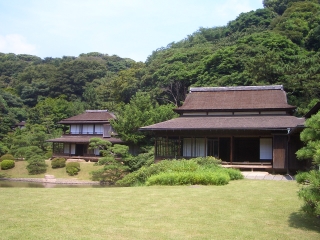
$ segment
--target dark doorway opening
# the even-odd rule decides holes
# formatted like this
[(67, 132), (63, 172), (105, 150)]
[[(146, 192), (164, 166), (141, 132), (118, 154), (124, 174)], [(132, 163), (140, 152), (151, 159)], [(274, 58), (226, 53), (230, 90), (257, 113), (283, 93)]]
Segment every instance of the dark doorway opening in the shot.
[(230, 147), (231, 139), (229, 138), (220, 138), (219, 141), (219, 158), (223, 161), (231, 162), (230, 161)]
[(85, 152), (85, 145), (83, 144), (76, 144), (75, 151), (75, 155), (78, 156), (83, 156)]
[(259, 162), (260, 160), (260, 143), (259, 138), (234, 138), (234, 161), (237, 162)]

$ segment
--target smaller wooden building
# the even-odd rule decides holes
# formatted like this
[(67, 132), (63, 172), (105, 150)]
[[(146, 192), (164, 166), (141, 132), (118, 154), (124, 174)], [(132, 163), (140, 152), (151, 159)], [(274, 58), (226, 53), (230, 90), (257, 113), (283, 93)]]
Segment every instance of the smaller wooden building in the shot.
[(53, 143), (53, 157), (63, 156), (71, 158), (73, 157), (85, 159), (89, 160), (97, 160), (99, 156), (99, 149), (89, 149), (89, 143), (90, 139), (95, 137), (110, 141), (110, 142), (116, 144), (120, 144), (124, 142), (115, 136), (116, 134), (113, 130), (110, 124), (110, 120), (115, 118), (114, 114), (105, 110), (87, 110), (83, 113), (63, 120), (58, 123), (69, 126), (69, 131), (61, 136), (60, 138), (51, 139), (46, 141)]
[(235, 167), (257, 169), (265, 168), (275, 172), (283, 172), (296, 171), (304, 168), (304, 162), (296, 159), (295, 153), (302, 145), (299, 136), (306, 119), (293, 116), (295, 107), (288, 104), (286, 94), (282, 85), (274, 85), (270, 86), (211, 87), (191, 88), (183, 105), (175, 110), (181, 116), (171, 120), (140, 128), (141, 131), (153, 132), (156, 138), (155, 145), (155, 160), (171, 158), (185, 158), (213, 156), (222, 160), (224, 164)]

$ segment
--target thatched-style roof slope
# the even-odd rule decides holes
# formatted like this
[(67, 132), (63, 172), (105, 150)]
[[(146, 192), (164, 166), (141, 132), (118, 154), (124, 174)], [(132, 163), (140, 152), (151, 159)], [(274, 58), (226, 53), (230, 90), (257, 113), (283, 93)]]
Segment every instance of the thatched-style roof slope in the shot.
[(241, 116), (237, 117), (233, 116), (223, 117), (181, 117), (173, 119), (163, 122), (140, 128), (140, 130), (152, 131), (175, 130), (219, 130), (234, 129), (253, 130), (258, 129), (262, 130), (283, 129), (293, 128), (299, 125), (303, 125), (305, 120), (304, 118), (299, 118), (292, 116), (263, 116)]
[(288, 104), (287, 101), (286, 94), (281, 85), (275, 85), (271, 86), (253, 86), (231, 87), (208, 87), (190, 88), (190, 92), (187, 96), (183, 105), (175, 110), (177, 112), (200, 111), (224, 111), (233, 110), (237, 111), (250, 110), (266, 110), (270, 111), (277, 110), (292, 110), (296, 108)]
[(116, 118), (114, 114), (105, 110), (86, 110), (86, 112), (63, 120), (58, 123), (64, 124), (81, 123), (108, 123), (110, 119), (114, 119)]

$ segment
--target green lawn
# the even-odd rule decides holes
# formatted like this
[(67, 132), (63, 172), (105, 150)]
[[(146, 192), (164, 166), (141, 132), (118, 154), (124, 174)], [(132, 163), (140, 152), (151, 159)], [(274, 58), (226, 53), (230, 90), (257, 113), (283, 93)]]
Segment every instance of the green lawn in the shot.
[(91, 174), (90, 176), (90, 172), (98, 169), (102, 167), (100, 166), (94, 166), (94, 163), (90, 162), (80, 162), (80, 166), (81, 170), (76, 176), (69, 176), (66, 172), (66, 168), (64, 168), (52, 169), (51, 165), (51, 161), (47, 160), (46, 162), (48, 165), (47, 172), (44, 174), (34, 175), (29, 175), (27, 169), (26, 170), (27, 162), (25, 161), (16, 161), (15, 166), (13, 169), (5, 170), (1, 170), (0, 168), (0, 176), (4, 175), (11, 178), (44, 178), (45, 174), (53, 175), (57, 178), (73, 179), (84, 180), (90, 180)]
[(297, 196), (298, 185), (294, 182), (258, 180), (237, 180), (223, 186), (136, 187), (130, 188), (0, 188), (1, 216), (0, 231), (0, 239), (118, 239), (242, 239), (320, 239), (320, 219), (311, 218), (299, 212), (301, 202)]

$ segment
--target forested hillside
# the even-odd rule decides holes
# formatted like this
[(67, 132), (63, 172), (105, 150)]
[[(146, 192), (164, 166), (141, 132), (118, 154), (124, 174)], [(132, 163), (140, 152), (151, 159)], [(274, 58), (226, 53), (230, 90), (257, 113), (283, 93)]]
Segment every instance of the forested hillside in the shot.
[[(179, 42), (173, 42), (152, 52), (145, 63), (99, 53), (82, 54), (78, 57), (48, 58), (43, 59), (30, 55), (0, 54), (0, 155), (7, 151), (15, 153), (22, 147), (35, 146), (42, 151), (47, 151), (49, 147), (43, 140), (60, 134), (61, 130), (57, 123), (61, 119), (74, 115), (86, 109), (108, 109), (121, 115), (132, 96), (139, 92), (147, 92), (155, 107), (166, 104), (181, 105), (190, 86), (225, 86), (282, 84), (288, 94), (289, 103), (298, 107), (297, 115), (303, 115), (312, 101), (317, 101), (320, 97), (320, 58), (319, 54), (320, 42), (320, 0), (263, 0), (264, 8), (241, 14), (225, 26), (199, 29)], [(11, 128), (16, 122), (27, 120), (27, 131), (22, 134), (20, 130), (12, 132)]]

